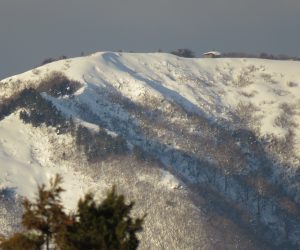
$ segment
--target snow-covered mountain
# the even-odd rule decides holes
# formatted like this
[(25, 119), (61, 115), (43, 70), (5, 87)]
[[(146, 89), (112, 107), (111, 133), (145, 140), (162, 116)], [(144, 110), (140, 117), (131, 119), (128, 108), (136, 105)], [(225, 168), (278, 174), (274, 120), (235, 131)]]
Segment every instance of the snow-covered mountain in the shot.
[[(253, 59), (186, 59), (163, 53), (145, 54), (102, 52), (88, 56), (58, 61), (0, 81), (0, 158), (0, 233), (7, 234), (16, 227), (21, 214), (20, 203), (22, 196), (34, 197), (37, 183), (44, 183), (57, 172), (63, 175), (66, 189), (64, 201), (68, 209), (73, 209), (78, 198), (89, 189), (95, 192), (100, 199), (109, 187), (114, 184), (130, 199), (136, 200), (136, 213), (148, 213), (144, 231), (141, 235), (141, 249), (266, 249), (270, 248), (289, 249), (300, 247), (300, 129), (300, 62)], [(44, 124), (34, 125), (23, 122), (21, 113), (29, 110), (28, 106), (4, 110), (29, 88), (37, 89), (43, 99), (51, 102), (58, 111), (67, 119), (71, 118), (76, 127), (83, 126), (96, 135), (104, 132), (112, 140), (125, 140), (127, 149), (123, 152), (115, 151), (93, 161), (78, 144), (78, 138), (71, 132), (62, 133), (57, 127)], [(66, 86), (53, 95), (53, 75), (62, 75), (78, 83), (72, 92), (67, 90), (73, 86)]]

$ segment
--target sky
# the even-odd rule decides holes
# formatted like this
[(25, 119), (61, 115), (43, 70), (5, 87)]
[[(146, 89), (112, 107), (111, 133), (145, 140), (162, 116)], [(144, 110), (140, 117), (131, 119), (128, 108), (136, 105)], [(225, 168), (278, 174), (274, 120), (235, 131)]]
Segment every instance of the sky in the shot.
[(266, 53), (300, 56), (300, 0), (294, 0), (153, 0), (0, 0), (0, 79), (25, 71), (37, 66), (46, 58), (64, 55), (71, 57), (79, 56), (83, 52), (87, 54), (99, 51), (115, 51), (119, 50), (139, 52), (154, 52), (160, 49), (166, 52), (180, 48), (188, 48), (194, 51), (198, 56), (207, 51), (216, 50), (223, 52)]

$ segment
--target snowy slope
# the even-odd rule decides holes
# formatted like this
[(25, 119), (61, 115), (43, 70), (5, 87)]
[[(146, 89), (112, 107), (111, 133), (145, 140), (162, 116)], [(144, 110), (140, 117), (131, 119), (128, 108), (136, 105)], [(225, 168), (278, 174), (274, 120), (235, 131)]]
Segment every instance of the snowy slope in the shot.
[[(18, 195), (28, 197), (32, 199), (35, 197), (37, 185), (48, 183), (49, 179), (58, 174), (64, 176), (64, 187), (68, 190), (72, 190), (72, 192), (66, 192), (63, 197), (66, 208), (73, 209), (76, 205), (78, 200), (83, 193), (93, 189), (100, 188), (101, 183), (96, 184), (86, 177), (79, 174), (66, 164), (61, 166), (56, 166), (52, 164), (51, 155), (51, 145), (50, 138), (45, 136), (45, 132), (34, 129), (30, 126), (23, 123), (15, 113), (2, 121), (0, 125), (1, 142), (0, 153), (0, 185), (0, 189), (6, 188), (15, 190)], [(70, 138), (56, 138), (60, 140), (65, 139), (71, 142)]]
[(40, 84), (39, 80), (54, 71), (62, 71), (70, 78), (81, 82), (83, 86), (75, 95), (77, 106), (68, 99), (53, 100), (66, 115), (78, 116), (78, 102), (82, 108), (85, 106), (89, 107), (91, 113), (96, 114), (108, 123), (108, 127), (113, 131), (112, 117), (119, 119), (126, 125), (127, 121), (132, 121), (132, 116), (118, 106), (107, 100), (107, 95), (113, 96), (117, 93), (136, 104), (141, 105), (155, 103), (154, 99), (158, 102), (176, 103), (187, 111), (198, 114), (205, 117), (213, 122), (235, 124), (237, 128), (246, 127), (254, 131), (258, 137), (267, 141), (277, 140), (286, 141), (293, 135), (293, 147), (288, 160), (289, 164), (296, 166), (300, 164), (300, 131), (297, 127), (300, 121), (300, 76), (299, 71), (300, 63), (291, 61), (277, 61), (257, 59), (186, 59), (163, 53), (143, 54), (101, 52), (85, 57), (64, 60), (45, 65), (36, 69), (3, 80), (0, 86), (0, 99), (8, 98), (19, 89)]
[[(153, 193), (159, 197), (159, 187), (167, 187), (167, 195), (174, 195), (180, 204), (188, 204), (182, 209), (186, 212), (179, 216), (187, 216), (188, 207), (196, 214), (197, 208), (188, 201), (186, 189), (179, 191), (182, 184), (179, 179), (189, 184), (205, 185), (206, 177), (225, 198), (240, 202), (237, 192), (238, 186), (233, 177), (228, 181), (233, 184), (227, 188), (227, 171), (224, 176), (207, 167), (199, 169), (199, 160), (208, 165), (221, 164), (223, 154), (231, 155), (223, 149), (222, 153), (218, 154), (219, 147), (211, 149), (213, 142), (239, 129), (246, 129), (253, 132), (257, 138), (271, 147), (265, 154), (274, 162), (272, 166), (275, 175), (271, 178), (274, 183), (284, 175), (284, 181), (289, 182), (286, 188), (300, 202), (299, 183), (290, 181), (294, 179), (300, 163), (300, 132), (297, 127), (300, 121), (300, 62), (253, 59), (186, 59), (163, 53), (143, 54), (100, 52), (89, 56), (63, 60), (51, 63), (21, 74), (2, 80), (0, 84), (0, 104), (22, 90), (29, 87), (37, 87), (43, 78), (55, 71), (60, 71), (70, 78), (81, 82), (82, 86), (74, 95), (55, 98), (43, 93), (44, 98), (52, 101), (67, 117), (72, 116), (76, 122), (95, 130), (99, 125), (114, 135), (120, 134), (125, 137), (130, 147), (137, 145), (156, 157), (172, 174), (164, 170), (147, 174), (147, 169), (136, 176), (135, 185), (142, 185), (141, 191), (152, 181), (156, 183), (153, 188)], [(121, 172), (113, 172), (107, 167), (110, 163), (102, 164), (103, 172), (86, 173), (83, 167), (75, 168), (76, 156), (70, 162), (57, 159), (56, 145), (69, 145), (72, 152), (73, 139), (67, 135), (58, 135), (50, 128), (36, 128), (23, 124), (16, 113), (0, 121), (0, 189), (8, 188), (13, 189), (16, 194), (32, 197), (37, 183), (45, 182), (56, 173), (61, 173), (64, 177), (66, 190), (73, 190), (64, 194), (64, 201), (69, 209), (74, 208), (78, 197), (88, 190), (99, 190), (102, 194), (111, 184), (111, 177), (121, 175), (120, 180), (116, 178), (115, 182), (126, 185), (130, 174), (125, 178)], [(248, 161), (239, 174), (246, 175), (259, 168), (259, 162), (256, 158)], [(274, 206), (273, 201), (266, 201), (265, 216), (264, 223), (272, 228), (277, 219), (271, 216), (268, 206)], [(220, 235), (210, 241), (199, 228), (207, 245), (203, 249), (209, 249), (220, 240)], [(272, 146), (277, 139), (282, 147), (287, 143), (292, 144), (287, 153)], [(251, 214), (255, 215), (255, 203), (248, 203), (245, 209)], [(172, 249), (193, 249), (176, 242)], [(130, 196), (132, 187), (127, 186), (124, 191)], [(133, 199), (144, 201), (142, 197), (132, 194)], [(296, 242), (297, 233), (288, 236)], [(278, 234), (284, 230), (280, 227), (275, 230)], [(250, 144), (243, 154), (253, 148)], [(175, 231), (172, 240), (181, 232)], [(256, 195), (254, 190), (252, 194), (254, 202)], [(277, 237), (279, 242), (285, 233)], [(211, 181), (213, 171), (215, 180)], [(174, 221), (163, 228), (168, 228)], [(149, 231), (147, 235), (154, 234)], [(225, 189), (222, 182), (226, 183)]]
[[(84, 83), (84, 88), (77, 93), (81, 98), (92, 99), (94, 91), (101, 91), (100, 87), (109, 90), (113, 88), (132, 100), (138, 102), (142, 102), (144, 96), (148, 94), (158, 98), (171, 100), (182, 105), (192, 112), (203, 112), (214, 120), (223, 119), (229, 119), (232, 112), (237, 108), (240, 103), (246, 104), (251, 103), (258, 109), (255, 113), (259, 118), (261, 135), (273, 134), (280, 137), (287, 133), (287, 129), (276, 125), (275, 118), (283, 112), (282, 105), (287, 104), (292, 108), (294, 122), (299, 123), (300, 101), (300, 76), (299, 71), (300, 63), (291, 61), (277, 61), (257, 59), (189, 59), (181, 58), (168, 54), (133, 54), (106, 52), (92, 54), (91, 56), (64, 60), (52, 63), (22, 74), (5, 79), (1, 81), (7, 85), (0, 94), (1, 98), (10, 96), (14, 90), (11, 86), (18, 84), (27, 86), (25, 82), (38, 81), (41, 76), (53, 71), (63, 71), (69, 77)], [(298, 144), (300, 137), (299, 131), (295, 131)], [(297, 149), (297, 154), (300, 155), (299, 143)]]
[[(162, 216), (167, 220), (163, 223), (152, 223), (145, 230), (147, 241), (142, 242), (142, 249), (154, 248), (159, 249), (162, 244), (173, 245), (178, 248), (186, 248), (186, 244), (192, 240), (187, 234), (191, 231), (196, 230), (197, 234), (202, 237), (202, 244), (208, 248), (211, 244), (209, 238), (205, 230), (202, 230), (203, 219), (199, 212), (198, 208), (191, 204), (186, 190), (182, 189), (174, 193), (175, 188), (181, 187), (181, 182), (168, 172), (154, 168), (148, 169), (141, 167), (137, 169), (134, 165), (130, 166), (130, 170), (112, 162), (102, 163), (100, 169), (91, 176), (88, 171), (84, 165), (79, 169), (73, 166), (81, 161), (77, 159), (63, 160), (59, 159), (60, 150), (68, 151), (67, 147), (74, 147), (72, 140), (69, 136), (57, 135), (54, 129), (44, 127), (40, 128), (34, 128), (30, 125), (25, 124), (19, 119), (18, 114), (13, 114), (1, 121), (0, 128), (1, 141), (0, 150), (0, 233), (6, 235), (19, 228), (20, 218), (22, 212), (20, 208), (22, 196), (34, 199), (38, 184), (46, 183), (57, 174), (63, 175), (63, 187), (66, 191), (62, 196), (65, 207), (70, 210), (75, 209), (78, 199), (91, 190), (101, 201), (104, 195), (113, 184), (117, 184), (120, 192), (125, 193), (128, 199), (137, 200), (139, 204), (134, 213), (143, 214), (147, 210), (149, 221), (160, 221)], [(172, 219), (174, 215), (179, 221), (190, 217), (195, 219), (179, 230), (173, 230), (169, 235), (157, 239), (156, 232), (165, 231), (170, 227), (176, 227), (177, 221)], [(172, 204), (178, 203), (178, 208), (170, 214), (168, 210), (163, 211), (166, 198), (172, 200)], [(177, 241), (179, 233), (187, 236), (186, 241)], [(193, 240), (193, 244), (199, 245), (200, 241)], [(149, 193), (144, 197), (145, 187)], [(153, 206), (153, 199), (157, 204)], [(130, 159), (132, 165), (134, 160)]]

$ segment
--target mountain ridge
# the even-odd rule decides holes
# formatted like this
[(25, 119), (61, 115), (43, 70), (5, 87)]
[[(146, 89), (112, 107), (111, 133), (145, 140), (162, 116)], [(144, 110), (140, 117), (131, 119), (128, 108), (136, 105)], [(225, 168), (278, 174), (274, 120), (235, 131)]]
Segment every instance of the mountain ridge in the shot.
[[(0, 86), (0, 100), (8, 100), (30, 87), (37, 89), (44, 78), (48, 78), (54, 72), (62, 72), (70, 79), (81, 83), (73, 93), (57, 96), (44, 92), (40, 95), (51, 103), (67, 118), (71, 117), (76, 123), (97, 132), (98, 127), (115, 136), (120, 135), (125, 139), (131, 152), (137, 147), (146, 162), (157, 162), (158, 166), (173, 173), (177, 178), (173, 179), (172, 186), (184, 185), (184, 190), (197, 190), (195, 194), (210, 202), (204, 211), (212, 207), (228, 219), (259, 239), (279, 248), (298, 246), (298, 216), (300, 199), (297, 172), (299, 168), (299, 134), (297, 127), (300, 120), (300, 76), (297, 72), (300, 62), (287, 62), (256, 59), (185, 59), (166, 54), (133, 54), (109, 52), (101, 52), (85, 57), (64, 60), (51, 63), (24, 73), (2, 80)], [(227, 237), (224, 232), (202, 248), (212, 249), (219, 244), (217, 238)], [(98, 171), (86, 165), (94, 165), (86, 161), (85, 166), (92, 175), (97, 176)], [(0, 122), (10, 119), (22, 126), (16, 113)], [(52, 130), (56, 142), (65, 135), (58, 135)], [(76, 149), (70, 149), (76, 159)], [(193, 249), (199, 242), (194, 240), (195, 244), (188, 249)], [(228, 244), (233, 244), (234, 240), (229, 237)], [(244, 249), (251, 249), (251, 243), (248, 244)], [(108, 157), (112, 161), (120, 156)], [(181, 247), (168, 241), (177, 249)], [(66, 139), (70, 144), (73, 139)], [(180, 178), (183, 184), (178, 184)], [(52, 155), (55, 150), (51, 148)]]

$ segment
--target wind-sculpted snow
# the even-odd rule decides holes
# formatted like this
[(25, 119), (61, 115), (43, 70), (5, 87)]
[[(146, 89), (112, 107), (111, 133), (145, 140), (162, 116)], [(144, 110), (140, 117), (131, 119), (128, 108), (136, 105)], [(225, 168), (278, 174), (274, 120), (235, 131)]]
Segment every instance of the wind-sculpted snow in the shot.
[(126, 140), (130, 151), (123, 155), (111, 155), (99, 162), (89, 162), (84, 153), (77, 150), (75, 140), (71, 134), (57, 134), (54, 129), (43, 127), (34, 128), (20, 121), (16, 111), (0, 121), (1, 142), (0, 147), (0, 187), (15, 189), (17, 194), (31, 196), (36, 183), (44, 182), (57, 172), (65, 176), (66, 189), (72, 189), (72, 193), (65, 192), (65, 201), (71, 210), (75, 203), (74, 192), (78, 198), (88, 189), (99, 190), (99, 196), (113, 183), (117, 183), (121, 191), (137, 202), (137, 213), (148, 212), (150, 219), (146, 222), (140, 249), (264, 249), (269, 244), (280, 249), (297, 249), (300, 245), (300, 190), (299, 181), (300, 133), (298, 127), (300, 119), (300, 62), (253, 59), (186, 59), (167, 54), (140, 54), (103, 52), (84, 57), (64, 60), (48, 64), (28, 72), (2, 80), (0, 84), (0, 106), (14, 99), (25, 89), (30, 87), (38, 90), (45, 77), (51, 76), (52, 72), (61, 72), (77, 83), (76, 92), (54, 97), (49, 90), (41, 96), (50, 101), (67, 118), (71, 117), (77, 125), (82, 125), (96, 132), (99, 127), (114, 137), (121, 136)]

